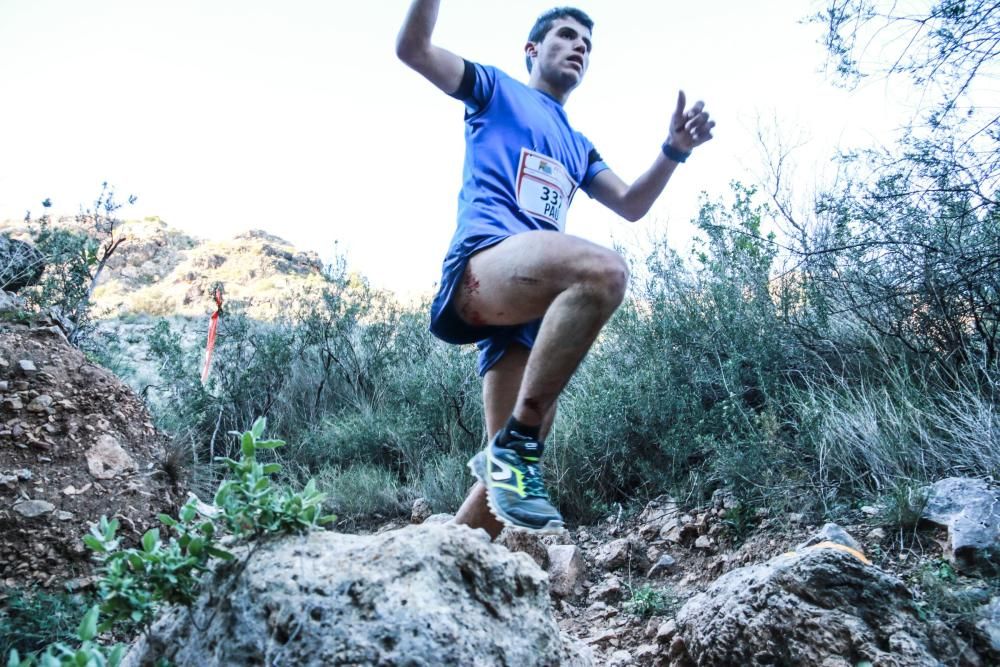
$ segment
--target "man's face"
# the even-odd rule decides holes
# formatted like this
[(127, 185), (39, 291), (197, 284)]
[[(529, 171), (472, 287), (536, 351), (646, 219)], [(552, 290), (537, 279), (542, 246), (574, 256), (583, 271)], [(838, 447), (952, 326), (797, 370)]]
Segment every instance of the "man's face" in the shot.
[(534, 52), (536, 57), (532, 68), (538, 70), (538, 76), (546, 80), (554, 87), (568, 92), (580, 84), (589, 65), (589, 58), (591, 50), (591, 34), (589, 30), (573, 18), (565, 17), (556, 20), (540, 43), (528, 43), (525, 48), (529, 56)]

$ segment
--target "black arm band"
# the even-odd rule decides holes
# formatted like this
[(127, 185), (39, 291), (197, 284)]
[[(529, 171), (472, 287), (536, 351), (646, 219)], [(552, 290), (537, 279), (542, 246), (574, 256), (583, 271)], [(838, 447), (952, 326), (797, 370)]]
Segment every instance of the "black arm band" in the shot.
[(476, 77), (475, 68), (474, 64), (467, 60), (464, 60), (464, 71), (461, 83), (456, 91), (450, 94), (452, 97), (464, 101), (472, 95), (474, 89)]

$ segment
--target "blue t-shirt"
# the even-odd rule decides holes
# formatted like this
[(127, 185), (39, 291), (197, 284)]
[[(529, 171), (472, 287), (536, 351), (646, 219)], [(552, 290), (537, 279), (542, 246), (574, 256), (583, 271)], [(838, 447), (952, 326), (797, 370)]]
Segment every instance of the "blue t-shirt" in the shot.
[[(457, 228), (444, 263), (444, 277), (455, 276), (473, 253), (515, 234), (532, 230), (562, 230), (567, 209), (577, 188), (587, 191), (594, 177), (608, 167), (586, 137), (572, 128), (562, 105), (553, 98), (510, 77), (499, 69), (468, 62), (461, 86), (454, 95), (466, 104), (466, 149), (462, 188), (459, 195)], [(446, 279), (442, 285), (442, 302), (449, 301), (455, 281)]]

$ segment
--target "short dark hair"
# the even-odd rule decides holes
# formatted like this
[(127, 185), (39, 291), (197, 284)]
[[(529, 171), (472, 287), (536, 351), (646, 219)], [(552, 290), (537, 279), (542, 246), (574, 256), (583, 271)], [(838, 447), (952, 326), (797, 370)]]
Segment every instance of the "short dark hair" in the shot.
[[(586, 13), (579, 9), (571, 7), (556, 7), (545, 12), (538, 17), (529, 34), (528, 41), (534, 43), (541, 42), (553, 26), (555, 21), (562, 18), (572, 18), (591, 31), (593, 30), (594, 22)], [(532, 69), (531, 58), (526, 55), (526, 63), (529, 74)]]

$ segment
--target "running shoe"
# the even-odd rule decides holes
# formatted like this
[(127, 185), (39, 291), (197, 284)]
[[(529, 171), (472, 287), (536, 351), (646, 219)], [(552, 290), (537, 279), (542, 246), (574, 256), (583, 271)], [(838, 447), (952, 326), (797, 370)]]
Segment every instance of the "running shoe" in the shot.
[(487, 501), (491, 511), (505, 525), (531, 532), (546, 533), (558, 533), (564, 529), (563, 518), (550, 502), (544, 486), (539, 460), (544, 445), (534, 440), (515, 440), (504, 447), (497, 446), (491, 441), (487, 448), (475, 455), (468, 463), (470, 470), (487, 487)]

